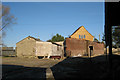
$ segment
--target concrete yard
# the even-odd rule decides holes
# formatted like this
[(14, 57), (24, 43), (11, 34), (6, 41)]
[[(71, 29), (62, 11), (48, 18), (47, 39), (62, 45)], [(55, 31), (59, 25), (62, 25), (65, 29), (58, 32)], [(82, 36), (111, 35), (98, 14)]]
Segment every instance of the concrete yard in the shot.
[[(109, 68), (108, 57), (106, 60), (106, 56), (100, 56), (89, 59), (90, 58), (74, 57), (66, 58), (62, 60), (43, 59), (27, 58), (8, 57), (3, 57), (2, 60), (2, 79), (10, 79), (14, 78), (19, 79), (41, 79), (45, 80), (48, 79), (57, 80), (61, 79), (60, 80), (64, 79), (68, 80), (69, 79), (73, 79), (78, 78), (82, 80), (88, 79), (99, 80), (104, 80), (110, 78), (114, 78), (112, 79), (116, 80), (120, 78), (120, 56), (116, 55), (114, 55), (113, 63), (112, 68), (113, 74), (110, 74), (109, 72)], [(111, 75), (113, 76), (110, 76)]]

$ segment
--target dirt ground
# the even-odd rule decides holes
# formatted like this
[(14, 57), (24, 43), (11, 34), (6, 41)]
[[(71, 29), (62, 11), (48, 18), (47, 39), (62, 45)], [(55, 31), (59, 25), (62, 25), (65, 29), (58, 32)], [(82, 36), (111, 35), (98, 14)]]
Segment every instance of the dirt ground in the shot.
[[(48, 70), (51, 67), (56, 64), (60, 62), (61, 61), (63, 60), (57, 60), (47, 59), (43, 59), (29, 58), (25, 58), (11, 57), (0, 57), (1, 58), (2, 58), (2, 65), (1, 63), (2, 67), (2, 78), (4, 79), (19, 78), (17, 79), (21, 78), (19, 79), (23, 78), (38, 79), (46, 79), (47, 75), (45, 74), (48, 73), (48, 77), (49, 76), (50, 70)], [(47, 72), (45, 71), (49, 71)]]
[(104, 55), (103, 56), (99, 56), (91, 58), (76, 57), (72, 57), (66, 58), (62, 60), (43, 59), (26, 58), (8, 57), (3, 57), (2, 60), (2, 79), (9, 79), (13, 78), (20, 79), (34, 79), (32, 80), (38, 79), (42, 80), (41, 79), (45, 80), (47, 79), (58, 80), (67, 79), (65, 80), (71, 79), (80, 78), (78, 79), (85, 80), (90, 80), (88, 79), (97, 80), (103, 80), (111, 78), (111, 79), (115, 80), (119, 80), (120, 78), (120, 56), (116, 55), (113, 56), (112, 67), (112, 75), (111, 72), (110, 74), (111, 70), (109, 70), (109, 58)]
[(12, 65), (18, 65), (22, 66), (20, 65), (27, 67), (46, 67), (44, 68), (50, 67), (56, 64), (62, 60), (59, 60), (47, 59), (43, 59), (29, 58), (25, 58), (11, 57), (2, 57), (2, 64), (5, 65), (9, 65), (7, 64)]

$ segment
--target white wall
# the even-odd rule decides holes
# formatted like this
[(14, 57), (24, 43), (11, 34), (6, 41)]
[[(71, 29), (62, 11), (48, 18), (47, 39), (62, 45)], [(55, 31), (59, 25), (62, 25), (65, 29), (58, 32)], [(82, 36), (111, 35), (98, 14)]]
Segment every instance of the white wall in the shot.
[(36, 45), (36, 56), (61, 56), (63, 52), (63, 46), (58, 46), (54, 44), (53, 44), (50, 42), (38, 42), (37, 40)]

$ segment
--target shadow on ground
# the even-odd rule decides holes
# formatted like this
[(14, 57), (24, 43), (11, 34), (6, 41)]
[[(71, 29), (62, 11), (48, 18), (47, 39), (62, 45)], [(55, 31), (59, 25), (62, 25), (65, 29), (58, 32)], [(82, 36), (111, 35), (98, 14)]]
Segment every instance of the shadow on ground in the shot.
[(6, 79), (4, 80), (9, 79), (15, 79), (16, 80), (21, 79), (19, 80), (23, 79), (27, 79), (32, 80), (30, 79), (36, 80), (37, 79), (42, 80), (46, 80), (46, 68), (34, 67), (27, 67), (15, 65), (2, 65), (2, 79)]
[[(108, 57), (106, 60), (106, 56), (99, 56), (89, 59), (91, 58), (74, 57), (70, 57), (65, 59), (52, 67), (51, 66), (51, 70), (47, 72), (51, 73), (51, 71), (52, 69), (52, 73), (53, 75), (55, 80), (61, 80), (65, 79), (67, 80), (71, 79), (76, 80), (74, 79), (81, 80), (91, 79), (94, 80), (101, 80), (110, 79), (108, 78), (115, 80), (120, 80), (120, 56), (116, 55), (113, 55), (112, 68), (113, 73), (112, 76), (110, 75), (109, 70), (109, 64)], [(31, 79), (35, 80), (37, 79), (42, 80), (46, 80), (46, 68), (36, 67), (27, 67), (15, 65), (2, 65), (2, 79), (10, 79), (14, 80), (14, 79), (16, 80), (21, 79), (19, 80), (23, 79), (27, 79), (31, 80)]]
[(110, 75), (109, 70), (109, 66), (108, 57), (107, 59), (105, 55), (101, 56), (99, 56), (89, 59), (91, 58), (87, 58), (77, 57), (76, 58), (70, 57), (65, 59), (61, 62), (60, 62), (52, 67), (51, 66), (52, 73), (53, 71), (53, 75), (55, 79), (55, 80), (64, 79), (69, 80), (67, 79), (72, 79), (87, 80), (85, 79), (89, 80), (87, 79), (98, 80), (103, 80), (111, 78), (115, 80), (119, 80), (120, 78), (120, 56), (116, 55), (113, 55), (113, 59), (112, 72), (113, 70), (112, 78)]

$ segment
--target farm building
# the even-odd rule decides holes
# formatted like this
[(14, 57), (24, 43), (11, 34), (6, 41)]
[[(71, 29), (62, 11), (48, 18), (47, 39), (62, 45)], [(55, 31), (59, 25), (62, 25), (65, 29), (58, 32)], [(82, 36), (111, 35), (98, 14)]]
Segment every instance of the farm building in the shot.
[(61, 42), (53, 42), (60, 45), (64, 47), (64, 43), (63, 45), (64, 41), (59, 41)]
[(94, 42), (93, 39), (94, 37), (82, 26), (78, 28), (70, 37), (71, 38), (66, 38), (64, 43), (65, 49), (65, 56), (77, 57), (80, 56), (94, 56), (104, 54), (104, 44), (99, 42), (98, 44), (98, 42)]
[(59, 58), (63, 57), (64, 53), (63, 52), (63, 46), (55, 43), (47, 42), (36, 42), (36, 55), (41, 57), (50, 58)]
[(82, 26), (78, 28), (70, 37), (71, 38), (82, 39), (92, 41), (94, 40), (94, 36), (93, 36), (86, 30), (84, 26)]
[(2, 47), (1, 51), (2, 50), (1, 52), (3, 53), (0, 55), (5, 56), (16, 56), (16, 52), (14, 48), (12, 47)]
[(35, 37), (28, 36), (28, 37), (24, 39), (17, 43), (16, 42), (17, 50), (17, 56), (20, 57), (37, 57), (52, 58), (61, 58), (63, 55), (63, 46), (55, 43), (48, 42), (44, 42), (39, 39), (33, 38)]
[(104, 44), (102, 43), (93, 42), (88, 40), (77, 39), (73, 38), (66, 38), (65, 43), (65, 55), (68, 56), (74, 57), (81, 56), (95, 56), (99, 55), (104, 54)]
[(36, 56), (35, 53), (36, 48), (35, 50), (36, 46), (36, 41), (40, 41), (42, 40), (29, 36), (25, 38), (17, 43), (16, 44), (17, 50), (16, 48), (17, 56), (18, 57), (35, 57)]

